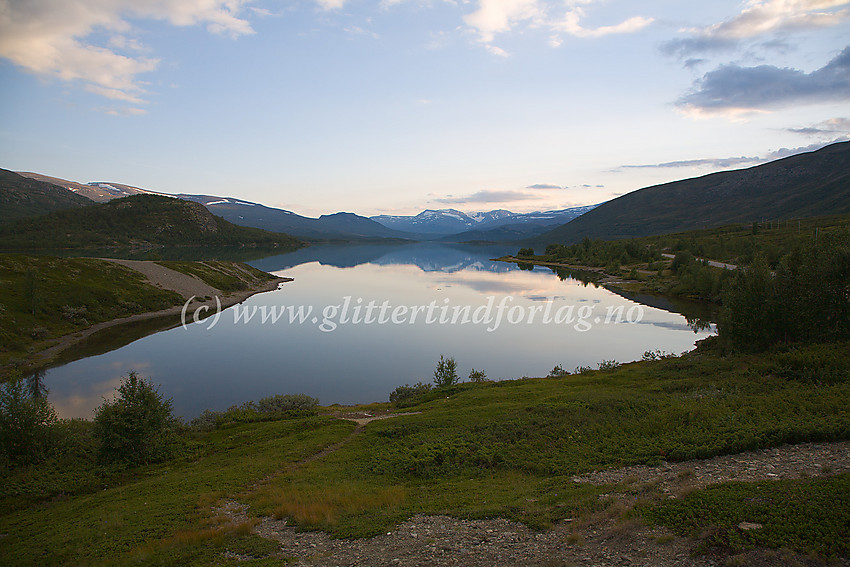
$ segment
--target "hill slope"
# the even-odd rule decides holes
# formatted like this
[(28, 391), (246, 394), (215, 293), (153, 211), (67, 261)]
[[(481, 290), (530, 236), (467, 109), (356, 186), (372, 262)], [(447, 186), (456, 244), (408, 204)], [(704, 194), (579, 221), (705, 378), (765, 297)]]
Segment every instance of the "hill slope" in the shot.
[(395, 238), (410, 239), (413, 235), (390, 229), (370, 219), (350, 213), (337, 213), (316, 218), (305, 217), (287, 210), (269, 207), (260, 204), (233, 198), (227, 198), (204, 195), (178, 194), (178, 198), (203, 204), (211, 211), (232, 223), (277, 232), (284, 232), (300, 238), (321, 239)]
[(0, 249), (94, 248), (99, 247), (189, 246), (274, 246), (297, 249), (302, 243), (289, 235), (236, 226), (209, 212), (203, 205), (173, 198), (153, 195), (136, 195), (76, 210), (55, 212), (35, 218), (20, 220), (0, 228)]
[(727, 224), (768, 219), (784, 219), (846, 213), (850, 212), (850, 142), (840, 142), (813, 152), (800, 154), (747, 169), (715, 173), (701, 177), (644, 188), (605, 203), (570, 222), (533, 239), (540, 243), (574, 243), (586, 237), (606, 239), (630, 238), (721, 226)]
[(74, 193), (54, 184), (25, 177), (4, 169), (0, 169), (0, 224), (14, 220), (41, 215), (58, 210), (75, 208), (94, 204), (90, 199)]
[(113, 199), (125, 197), (137, 194), (157, 193), (131, 186), (117, 183), (98, 182), (80, 183), (64, 179), (31, 172), (17, 172), (20, 176), (47, 182), (61, 187), (97, 202), (106, 202)]

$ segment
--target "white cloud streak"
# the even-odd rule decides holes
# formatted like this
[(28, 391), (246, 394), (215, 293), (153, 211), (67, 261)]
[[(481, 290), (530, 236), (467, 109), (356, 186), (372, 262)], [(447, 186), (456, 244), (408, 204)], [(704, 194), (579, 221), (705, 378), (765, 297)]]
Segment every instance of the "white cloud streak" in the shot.
[(654, 19), (638, 16), (629, 18), (617, 24), (592, 28), (584, 27), (581, 22), (587, 17), (584, 5), (592, 4), (598, 0), (567, 0), (565, 9), (559, 3), (557, 8), (543, 0), (477, 0), (477, 10), (463, 17), (464, 23), (477, 33), (479, 41), (496, 55), (508, 55), (505, 51), (491, 44), (498, 34), (508, 33), (523, 25), (533, 28), (543, 28), (554, 32), (549, 44), (556, 46), (561, 44), (560, 33), (582, 38), (595, 38), (615, 34), (635, 33), (652, 23)]
[(787, 32), (800, 30), (833, 27), (850, 20), (850, 9), (839, 9), (850, 4), (849, 0), (750, 0), (742, 11), (733, 17), (722, 22), (704, 27), (684, 30), (690, 37), (672, 40), (662, 47), (663, 51), (685, 57), (695, 53), (734, 48), (741, 41), (779, 32)]
[(817, 143), (795, 148), (783, 148), (770, 152), (764, 156), (748, 156), (717, 158), (704, 158), (667, 162), (655, 164), (629, 165), (622, 165), (619, 169), (664, 169), (677, 168), (708, 167), (716, 169), (725, 169), (743, 165), (756, 165), (802, 153), (816, 151), (830, 144), (847, 141), (846, 135), (828, 142)]
[[(136, 104), (144, 103), (145, 90), (137, 76), (154, 70), (159, 63), (159, 59), (139, 55), (145, 49), (136, 39), (127, 36), (133, 31), (129, 20), (133, 18), (162, 20), (176, 26), (204, 25), (212, 33), (235, 37), (253, 33), (250, 23), (238, 16), (247, 0), (0, 0), (0, 56), (31, 73), (68, 82), (80, 82), (86, 90), (111, 99)], [(87, 40), (93, 33), (105, 33), (110, 36), (107, 46), (96, 45)]]

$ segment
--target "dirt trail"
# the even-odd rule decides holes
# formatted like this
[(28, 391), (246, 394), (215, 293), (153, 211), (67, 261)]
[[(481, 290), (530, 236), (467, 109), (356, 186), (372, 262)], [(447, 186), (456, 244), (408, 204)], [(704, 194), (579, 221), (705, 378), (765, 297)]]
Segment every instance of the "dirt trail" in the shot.
[[(417, 515), (377, 537), (351, 540), (333, 539), (323, 532), (301, 532), (283, 520), (264, 518), (253, 528), (256, 534), (279, 543), (281, 556), (295, 558), (292, 566), (379, 566), (418, 565), (484, 567), (498, 566), (559, 566), (590, 565), (594, 566), (705, 567), (731, 564), (761, 567), (776, 565), (821, 565), (816, 560), (792, 552), (754, 549), (734, 557), (692, 556), (695, 541), (673, 535), (667, 528), (645, 526), (635, 521), (622, 523), (619, 516), (634, 503), (635, 496), (625, 491), (608, 494), (616, 503), (611, 509), (589, 518), (566, 519), (545, 532), (536, 532), (518, 523), (502, 519), (466, 520), (443, 516)], [(652, 484), (669, 497), (677, 497), (694, 488), (731, 480), (764, 480), (823, 476), (850, 471), (850, 442), (833, 443), (807, 443), (702, 460), (648, 467), (629, 467), (577, 476), (573, 481), (600, 484), (624, 483), (629, 489)], [(231, 501), (216, 509), (236, 522), (249, 521), (249, 507)], [(301, 463), (310, 462), (339, 447), (334, 446)], [(850, 566), (850, 559), (837, 559), (835, 565)], [(364, 427), (359, 424), (351, 436), (338, 445), (346, 443)]]

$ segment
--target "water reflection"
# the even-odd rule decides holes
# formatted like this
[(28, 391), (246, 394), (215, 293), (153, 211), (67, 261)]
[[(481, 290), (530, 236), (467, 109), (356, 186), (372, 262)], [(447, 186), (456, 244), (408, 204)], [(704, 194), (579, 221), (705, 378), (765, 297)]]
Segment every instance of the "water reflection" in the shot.
[(395, 243), (379, 243), (340, 245), (315, 245), (286, 254), (271, 256), (250, 262), (253, 266), (265, 271), (272, 272), (294, 267), (303, 264), (316, 262), (322, 265), (344, 268), (349, 268), (368, 263), (379, 265), (406, 265), (415, 266), (426, 272), (438, 271), (452, 273), (464, 270), (476, 270), (503, 273), (516, 269), (509, 264), (489, 260), (512, 252), (512, 248), (503, 246), (482, 246), (455, 244), (426, 243), (409, 244)]
[[(570, 278), (558, 279), (549, 268), (519, 269), (514, 265), (489, 260), (511, 251), (498, 247), (485, 248), (421, 244), (406, 246), (365, 245), (310, 248), (250, 262), (256, 267), (295, 279), (277, 291), (261, 294), (223, 312), (217, 326), (191, 325), (153, 334), (107, 353), (88, 357), (49, 371), (45, 379), (52, 400), (61, 415), (86, 417), (131, 369), (159, 384), (163, 393), (173, 398), (176, 414), (189, 418), (207, 408), (218, 409), (279, 393), (308, 393), (325, 404), (383, 401), (397, 385), (430, 380), (440, 354), (457, 358), (459, 375), (466, 376), (473, 367), (496, 379), (546, 375), (557, 363), (568, 369), (614, 359), (623, 362), (640, 359), (646, 350), (685, 351), (710, 331), (693, 332), (681, 314), (639, 303), (605, 289)], [(388, 309), (406, 308), (406, 316), (395, 321), (343, 322), (339, 312), (346, 303), (349, 307), (386, 304)], [(246, 312), (284, 312), (288, 307), (310, 313), (302, 319), (245, 317)], [(494, 318), (487, 322), (457, 319), (452, 324), (450, 315), (455, 308), (470, 314), (488, 312)], [(322, 322), (329, 307), (337, 308), (332, 332)], [(410, 309), (420, 309), (415, 321), (410, 318)], [(428, 305), (435, 316), (428, 322)]]

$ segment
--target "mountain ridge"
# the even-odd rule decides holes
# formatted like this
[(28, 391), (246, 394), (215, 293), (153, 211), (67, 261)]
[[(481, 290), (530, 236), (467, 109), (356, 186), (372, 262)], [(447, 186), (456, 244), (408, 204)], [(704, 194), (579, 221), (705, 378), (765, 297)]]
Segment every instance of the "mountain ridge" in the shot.
[(5, 169), (0, 169), (0, 224), (68, 208), (74, 208), (92, 205), (94, 201), (83, 196), (67, 191), (63, 188), (49, 182), (26, 177)]
[(272, 233), (258, 229), (238, 226), (212, 214), (207, 208), (197, 203), (158, 195), (134, 195), (77, 209), (55, 211), (41, 216), (22, 219), (0, 226), (0, 248), (5, 250), (67, 248), (74, 249), (97, 248), (170, 246), (260, 246), (296, 248), (304, 244), (289, 235)]
[(559, 243), (572, 244), (587, 237), (609, 240), (647, 236), (721, 226), (732, 223), (850, 213), (850, 142), (838, 142), (815, 151), (798, 154), (749, 168), (725, 171), (643, 188), (618, 197), (561, 226), (525, 241), (537, 244)]
[(555, 210), (539, 211), (528, 213), (516, 213), (503, 209), (499, 209), (483, 212), (466, 213), (455, 209), (426, 209), (416, 215), (376, 215), (369, 218), (390, 228), (441, 238), (453, 235), (463, 239), (470, 235), (464, 234), (471, 231), (478, 236), (485, 236), (483, 232), (509, 225), (525, 225), (541, 227), (552, 226), (566, 222), (594, 208), (599, 205), (589, 205)]

